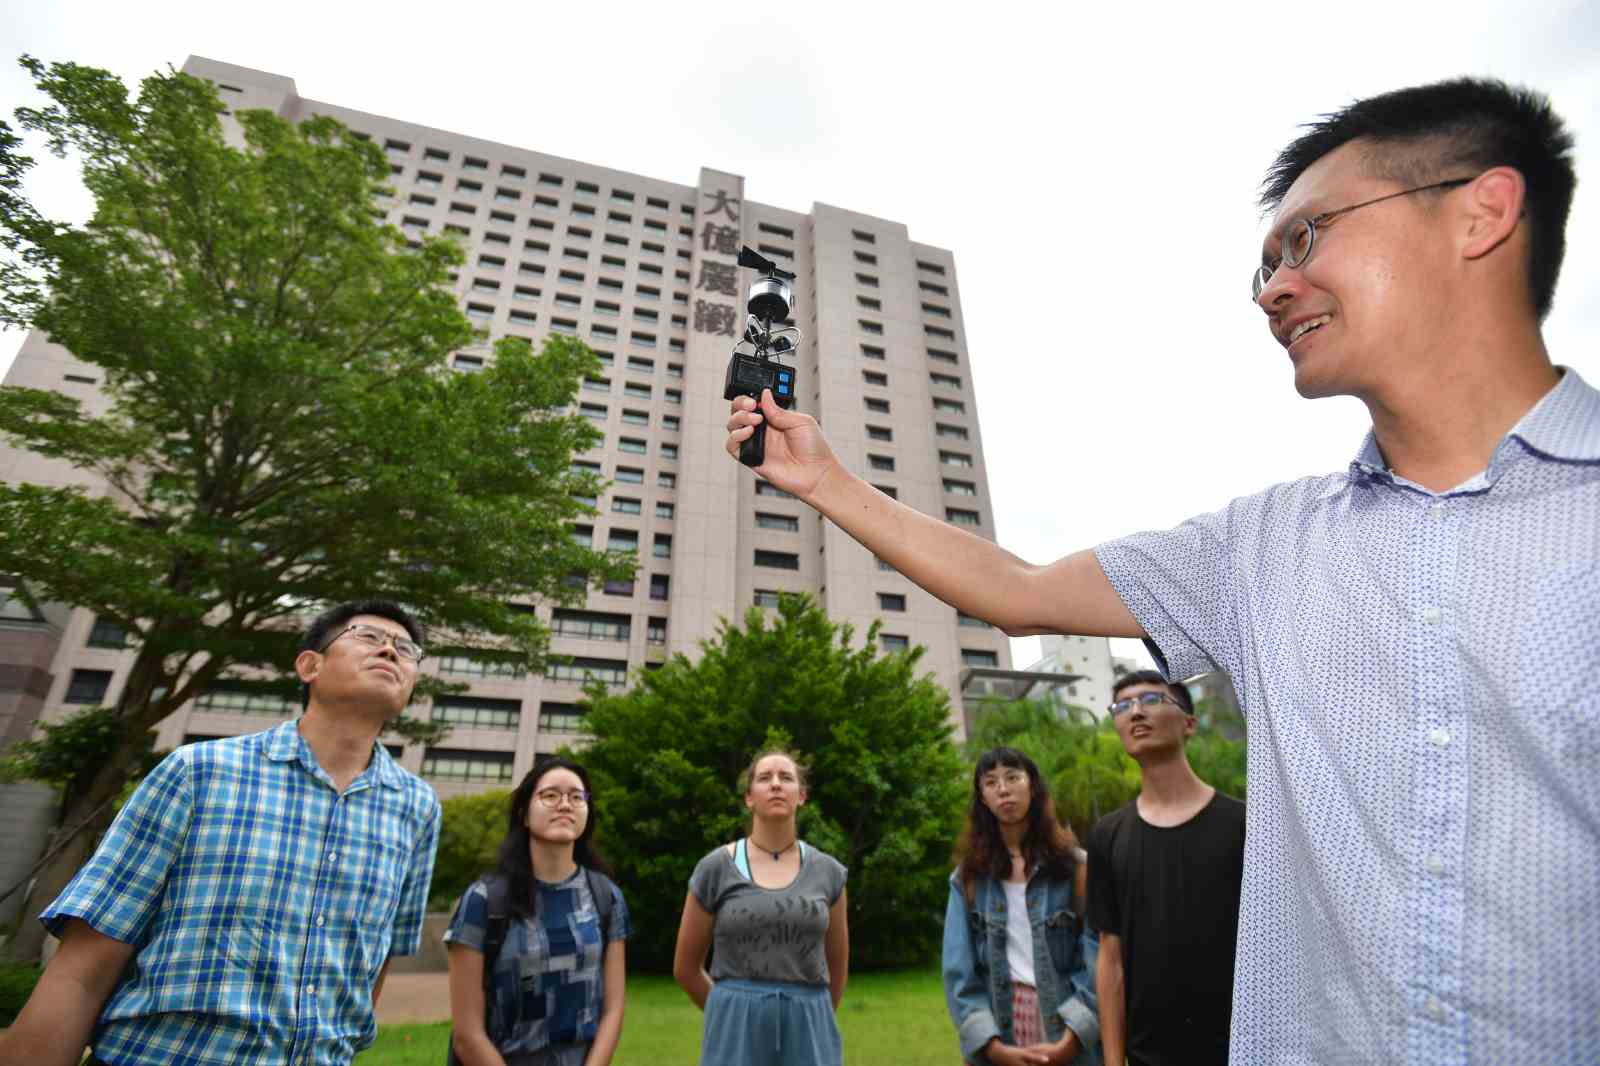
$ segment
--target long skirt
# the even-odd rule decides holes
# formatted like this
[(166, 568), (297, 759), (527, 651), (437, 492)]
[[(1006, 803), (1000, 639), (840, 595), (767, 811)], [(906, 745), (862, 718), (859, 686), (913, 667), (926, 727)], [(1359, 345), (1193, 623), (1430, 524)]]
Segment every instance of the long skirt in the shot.
[(705, 1006), (701, 1066), (842, 1066), (842, 1044), (827, 986), (734, 979), (716, 980)]

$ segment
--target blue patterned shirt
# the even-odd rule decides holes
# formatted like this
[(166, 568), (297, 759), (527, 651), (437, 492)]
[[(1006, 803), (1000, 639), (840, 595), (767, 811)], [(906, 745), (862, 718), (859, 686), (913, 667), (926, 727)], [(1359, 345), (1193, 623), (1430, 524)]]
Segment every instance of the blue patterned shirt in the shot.
[(387, 957), (417, 952), (439, 830), (440, 806), (430, 787), (402, 770), (378, 744), (367, 769), (340, 795), (292, 721), (266, 732), (183, 746), (164, 759), (139, 785), (92, 858), (40, 918), (53, 933), (75, 916), (105, 935), (135, 946), (135, 958), (101, 1011), (92, 1042), (97, 1056), (117, 1066), (222, 1066), (226, 1064), (331, 1066), (346, 1063), (376, 1036), (370, 992)]
[(1182, 677), (1219, 667), (1231, 674), (1248, 722), (1248, 815), (1231, 1043), (1233, 1064), (1530, 1064), (1600, 1062), (1600, 395), (1571, 370), (1500, 442), (1483, 472), (1452, 491), (1434, 493), (1388, 471), (1370, 434), (1349, 472), (1281, 484), (1167, 531), (1139, 534), (1098, 547), (1099, 564), (1142, 627), (1167, 676)]
[[(603, 944), (600, 919), (582, 866), (558, 886), (536, 881), (539, 894), (536, 919), (509, 920), (505, 940), (494, 962), (487, 1001), (486, 1030), (502, 1056), (525, 1055), (557, 1045), (549, 1066), (583, 1066), (588, 1043), (594, 1039), (604, 1006), (603, 955), (610, 942), (626, 939), (631, 933), (629, 914), (620, 889), (613, 884), (607, 943)], [(468, 888), (459, 901), (443, 940), (483, 952), (488, 928), (488, 899), (486, 883), (480, 879)]]

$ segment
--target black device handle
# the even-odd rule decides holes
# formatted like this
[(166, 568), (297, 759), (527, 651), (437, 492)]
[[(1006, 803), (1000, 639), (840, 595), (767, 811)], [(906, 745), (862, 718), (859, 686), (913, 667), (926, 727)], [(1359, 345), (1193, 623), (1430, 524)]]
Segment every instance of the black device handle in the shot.
[(739, 461), (746, 466), (753, 468), (758, 467), (764, 463), (765, 453), (765, 438), (767, 427), (765, 420), (752, 426), (753, 431), (750, 436), (740, 443), (739, 454)]

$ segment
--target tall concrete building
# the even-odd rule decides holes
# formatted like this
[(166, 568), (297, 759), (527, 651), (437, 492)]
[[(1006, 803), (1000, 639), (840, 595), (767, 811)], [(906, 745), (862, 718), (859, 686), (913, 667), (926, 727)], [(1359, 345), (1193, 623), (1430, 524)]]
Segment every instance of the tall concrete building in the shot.
[(1096, 718), (1104, 718), (1110, 701), (1111, 687), (1118, 674), (1114, 667), (1109, 641), (1103, 637), (1075, 636), (1048, 634), (1041, 638), (1042, 659), (1027, 668), (1036, 672), (1055, 672), (1078, 675), (1077, 679), (1055, 694), (1061, 702), (1085, 708)]
[[(401, 761), (447, 794), (508, 783), (579, 730), (582, 679), (587, 675), (615, 685), (679, 652), (694, 656), (719, 623), (791, 590), (812, 593), (835, 620), (855, 623), (859, 634), (880, 618), (886, 646), (926, 645), (923, 663), (951, 692), (958, 722), (962, 667), (1010, 667), (1005, 635), (923, 593), (833, 526), (725, 456), (723, 377), (733, 341), (742, 333), (750, 274), (734, 264), (745, 242), (797, 274), (795, 319), (805, 338), (797, 361), (799, 408), (819, 418), (842, 461), (912, 507), (993, 539), (995, 529), (952, 253), (913, 241), (903, 224), (819, 203), (802, 213), (749, 200), (743, 176), (705, 167), (691, 184), (627, 173), (302, 98), (290, 78), (192, 56), (183, 70), (214, 82), (229, 109), (267, 108), (292, 121), (327, 114), (385, 149), (394, 176), (387, 219), (408, 234), (459, 234), (467, 254), (455, 286), (465, 312), (480, 328), (483, 344), (451, 356), (457, 372), (481, 370), (501, 336), (577, 335), (600, 354), (605, 370), (583, 384), (577, 409), (604, 431), (604, 443), (579, 461), (613, 482), (577, 533), (599, 547), (639, 551), (638, 579), (591, 594), (585, 608), (550, 612), (554, 651), (573, 658), (541, 677), (521, 677), (463, 654), (430, 657), (423, 667), (471, 683), (470, 694), (413, 710), (453, 723), (444, 748), (404, 751)], [(27, 675), (36, 689), (51, 674), (46, 715), (114, 698), (132, 657), (115, 634), (80, 609), (62, 626), (50, 664)], [(237, 681), (209, 692), (162, 725), (160, 745), (263, 728), (299, 708)], [(35, 334), (27, 338), (6, 382), (66, 391), (95, 403), (98, 371)], [(10, 481), (86, 482), (86, 476), (26, 454), (0, 451), (0, 476)]]

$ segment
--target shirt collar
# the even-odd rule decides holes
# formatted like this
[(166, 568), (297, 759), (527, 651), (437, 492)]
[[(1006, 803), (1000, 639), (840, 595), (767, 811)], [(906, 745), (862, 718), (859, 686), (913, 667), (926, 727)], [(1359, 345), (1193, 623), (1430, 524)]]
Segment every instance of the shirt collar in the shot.
[[(1551, 458), (1572, 461), (1600, 461), (1600, 392), (1588, 385), (1574, 369), (1561, 366), (1562, 375), (1556, 384), (1508, 432), (1505, 439), (1515, 438), (1531, 449)], [(1375, 433), (1369, 429), (1350, 468), (1353, 477), (1393, 479), (1376, 441)], [(1494, 454), (1499, 455), (1504, 445), (1503, 441)]]
[(1517, 438), (1530, 448), (1554, 459), (1573, 461), (1600, 461), (1600, 392), (1588, 385), (1574, 369), (1563, 367), (1560, 380), (1512, 429), (1508, 436)]
[[(313, 775), (323, 776), (314, 754), (297, 728), (297, 720), (290, 720), (264, 733), (263, 752), (269, 760), (277, 762), (299, 761)], [(371, 763), (356, 780), (370, 776), (380, 784), (399, 791), (405, 787), (404, 774), (381, 743), (375, 743)]]

